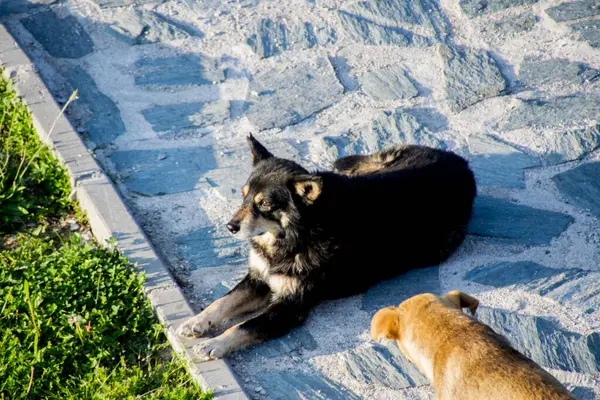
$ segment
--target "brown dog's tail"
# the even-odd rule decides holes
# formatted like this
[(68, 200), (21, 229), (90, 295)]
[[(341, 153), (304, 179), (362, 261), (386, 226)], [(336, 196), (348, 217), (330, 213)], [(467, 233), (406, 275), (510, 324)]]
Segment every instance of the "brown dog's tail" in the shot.
[(475, 298), (465, 293), (456, 290), (447, 293), (444, 297), (459, 308), (468, 308), (471, 312), (474, 316), (480, 302)]

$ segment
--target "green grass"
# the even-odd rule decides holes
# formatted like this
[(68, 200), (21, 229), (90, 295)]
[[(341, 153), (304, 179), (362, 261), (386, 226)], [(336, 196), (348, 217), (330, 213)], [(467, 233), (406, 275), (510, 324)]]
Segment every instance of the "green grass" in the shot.
[(9, 82), (0, 78), (0, 234), (9, 232), (29, 222), (38, 222), (48, 217), (59, 216), (73, 206), (68, 198), (71, 189), (68, 176), (65, 170), (53, 157), (49, 149), (40, 142), (33, 127), (28, 110), (18, 99)]
[(66, 170), (57, 163), (49, 150), (40, 143), (32, 127), (29, 114), (4, 79), (0, 78), (0, 103), (2, 108), (0, 122), (0, 350), (0, 399), (211, 399), (211, 394), (202, 392), (185, 371), (183, 361), (172, 355), (151, 307), (142, 294), (143, 276), (136, 273), (128, 261), (115, 250), (107, 249), (63, 228), (65, 216), (76, 214), (77, 205), (68, 199), (70, 188)]

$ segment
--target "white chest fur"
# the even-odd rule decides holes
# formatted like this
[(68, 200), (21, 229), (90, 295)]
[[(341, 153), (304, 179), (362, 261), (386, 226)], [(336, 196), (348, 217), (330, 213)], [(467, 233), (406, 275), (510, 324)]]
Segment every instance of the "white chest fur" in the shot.
[(250, 249), (249, 258), (249, 266), (251, 273), (258, 277), (262, 278), (263, 280), (267, 281), (269, 276), (269, 262), (263, 257), (259, 254), (253, 249)]
[(294, 294), (298, 289), (299, 282), (296, 278), (279, 274), (270, 274), (269, 262), (262, 256), (253, 249), (250, 249), (249, 262), (250, 272), (256, 277), (263, 279), (269, 286), (275, 298)]
[(300, 281), (294, 277), (279, 274), (269, 275), (268, 284), (273, 294), (274, 298), (279, 298), (288, 296), (292, 296), (297, 293), (300, 285)]

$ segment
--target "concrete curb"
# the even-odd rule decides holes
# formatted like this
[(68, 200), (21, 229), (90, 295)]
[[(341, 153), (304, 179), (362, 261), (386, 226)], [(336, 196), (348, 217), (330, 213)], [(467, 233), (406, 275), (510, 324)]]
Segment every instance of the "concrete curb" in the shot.
[(248, 399), (226, 361), (220, 360), (201, 362), (196, 361), (190, 347), (203, 339), (188, 340), (177, 336), (174, 331), (180, 323), (193, 316), (193, 311), (166, 267), (157, 255), (152, 245), (129, 211), (115, 188), (83, 143), (65, 116), (58, 118), (50, 138), (48, 134), (61, 108), (57, 104), (36, 71), (34, 66), (4, 26), (0, 24), (0, 65), (4, 65), (6, 77), (12, 77), (16, 91), (31, 111), (37, 132), (42, 140), (53, 147), (55, 154), (64, 164), (70, 173), (75, 194), (81, 206), (87, 213), (93, 234), (99, 242), (104, 243), (106, 239), (115, 238), (123, 254), (146, 273), (145, 293), (153, 306), (174, 350), (183, 355), (187, 361), (191, 375), (203, 388), (213, 390), (215, 399), (226, 400), (244, 400)]

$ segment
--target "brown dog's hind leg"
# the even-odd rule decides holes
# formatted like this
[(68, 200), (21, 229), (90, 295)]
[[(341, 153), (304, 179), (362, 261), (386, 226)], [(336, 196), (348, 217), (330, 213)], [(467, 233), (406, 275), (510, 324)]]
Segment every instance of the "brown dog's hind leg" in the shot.
[(177, 330), (178, 334), (185, 336), (202, 336), (210, 329), (221, 325), (235, 317), (261, 310), (266, 307), (271, 299), (271, 291), (267, 284), (262, 281), (253, 278), (248, 274), (239, 284), (226, 295), (212, 303), (199, 314), (191, 318), (182, 324)]

